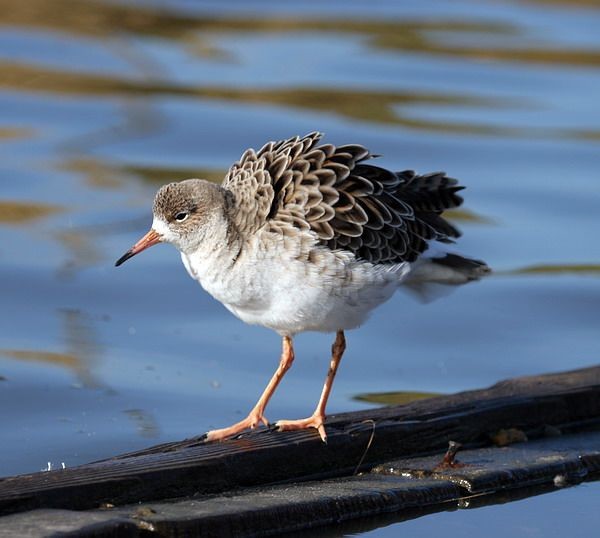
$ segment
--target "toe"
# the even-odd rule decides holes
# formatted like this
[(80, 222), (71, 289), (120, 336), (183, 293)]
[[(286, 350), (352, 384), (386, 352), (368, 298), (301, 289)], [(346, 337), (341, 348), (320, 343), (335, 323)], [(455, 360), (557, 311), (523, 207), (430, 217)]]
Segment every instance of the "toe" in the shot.
[(221, 441), (231, 437), (233, 437), (249, 429), (254, 429), (262, 423), (268, 426), (269, 424), (268, 420), (261, 414), (252, 413), (243, 420), (229, 427), (210, 431), (205, 434), (205, 441), (209, 442), (214, 441)]
[(319, 415), (315, 415), (305, 419), (295, 420), (281, 420), (276, 423), (275, 426), (279, 431), (290, 431), (314, 428), (318, 431), (320, 437), (323, 442), (327, 443), (327, 437), (324, 425), (324, 417)]
[(205, 442), (221, 441), (225, 439), (230, 435), (234, 435), (227, 432), (227, 428), (223, 429), (210, 430), (204, 434)]

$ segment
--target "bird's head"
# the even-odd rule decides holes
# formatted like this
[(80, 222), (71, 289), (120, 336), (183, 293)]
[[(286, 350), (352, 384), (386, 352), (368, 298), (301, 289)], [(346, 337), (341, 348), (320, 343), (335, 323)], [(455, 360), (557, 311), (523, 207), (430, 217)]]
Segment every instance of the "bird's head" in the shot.
[(153, 222), (150, 230), (115, 263), (117, 267), (135, 255), (160, 242), (170, 243), (177, 247), (179, 251), (186, 253), (197, 249), (205, 238), (209, 235), (223, 218), (226, 204), (226, 191), (219, 186), (202, 179), (190, 179), (168, 184), (160, 188), (155, 197), (153, 208)]

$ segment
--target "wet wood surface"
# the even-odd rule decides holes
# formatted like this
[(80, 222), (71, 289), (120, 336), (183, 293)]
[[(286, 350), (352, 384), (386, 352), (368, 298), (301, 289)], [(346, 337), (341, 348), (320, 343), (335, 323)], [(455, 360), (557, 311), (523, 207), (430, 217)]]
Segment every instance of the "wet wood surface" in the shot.
[[(559, 444), (577, 438), (574, 432), (596, 428), (600, 423), (600, 366), (566, 373), (513, 379), (487, 389), (428, 399), (405, 405), (333, 416), (327, 421), (329, 444), (323, 444), (315, 432), (287, 432), (257, 431), (223, 443), (204, 444), (199, 438), (168, 444), (69, 469), (6, 478), (0, 481), (0, 509), (3, 514), (45, 509), (1, 518), (0, 529), (46, 521), (48, 528), (103, 528), (138, 534), (146, 524), (169, 536), (187, 527), (225, 537), (229, 531), (253, 528), (261, 522), (269, 529), (295, 529), (301, 519), (326, 524), (334, 503), (348, 519), (397, 510), (418, 510), (463, 497), (465, 492), (485, 492), (552, 484), (554, 477), (563, 474), (572, 482), (592, 476), (600, 470), (599, 438), (588, 432), (588, 440), (570, 448), (569, 464), (556, 460), (556, 465), (543, 467), (521, 454), (519, 464), (508, 473), (488, 463), (477, 476), (464, 477), (475, 467), (449, 469), (455, 478), (439, 475), (440, 471), (423, 467), (428, 462), (438, 462), (450, 439), (472, 447), (490, 445), (492, 437), (497, 442), (539, 438), (557, 458)], [(493, 462), (508, 449), (488, 448), (487, 462)], [(396, 475), (393, 470), (409, 457), (411, 464)], [(137, 512), (141, 507), (119, 506), (144, 502), (148, 511)], [(188, 499), (165, 503), (166, 499), (184, 497)], [(376, 471), (355, 477), (357, 471), (372, 471)], [(469, 451), (462, 451), (459, 459), (467, 458)], [(102, 506), (115, 506), (110, 510), (98, 510)], [(279, 481), (295, 484), (274, 486)], [(428, 461), (427, 454), (440, 453)], [(221, 517), (215, 507), (223, 506)]]
[(503, 448), (482, 448), (460, 451), (455, 466), (440, 469), (440, 455), (418, 458), (402, 458), (375, 467), (371, 472), (353, 476), (294, 484), (254, 487), (231, 492), (225, 496), (217, 495), (189, 498), (172, 502), (159, 502), (78, 512), (66, 510), (46, 509), (6, 516), (1, 519), (0, 536), (48, 536), (58, 532), (75, 533), (79, 536), (183, 536), (222, 537), (268, 536), (275, 534), (335, 525), (335, 535), (339, 536), (339, 522), (355, 520), (362, 521), (360, 528), (356, 523), (347, 532), (364, 530), (365, 521), (374, 526), (400, 521), (444, 510), (472, 508), (507, 502), (568, 487), (584, 481), (600, 478), (600, 431), (557, 436), (519, 443)]

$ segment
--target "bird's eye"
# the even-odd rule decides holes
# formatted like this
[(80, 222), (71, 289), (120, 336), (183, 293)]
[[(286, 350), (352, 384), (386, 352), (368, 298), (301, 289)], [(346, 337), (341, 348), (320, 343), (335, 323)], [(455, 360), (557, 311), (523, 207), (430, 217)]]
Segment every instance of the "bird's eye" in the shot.
[(180, 212), (175, 215), (175, 220), (179, 222), (183, 222), (184, 221), (188, 218), (189, 214), (188, 212), (184, 211)]

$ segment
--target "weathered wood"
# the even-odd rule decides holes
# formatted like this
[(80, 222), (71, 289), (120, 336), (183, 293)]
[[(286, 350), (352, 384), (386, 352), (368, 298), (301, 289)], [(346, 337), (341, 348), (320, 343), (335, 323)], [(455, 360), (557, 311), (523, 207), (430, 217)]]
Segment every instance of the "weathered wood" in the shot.
[(240, 487), (349, 475), (360, 465), (362, 469), (396, 458), (444, 449), (449, 440), (478, 445), (488, 443), (488, 435), (502, 428), (516, 428), (535, 435), (549, 425), (566, 430), (600, 422), (600, 366), (559, 374), (521, 378), (500, 383), (488, 389), (429, 399), (405, 405), (333, 416), (327, 421), (328, 445), (321, 443), (316, 432), (253, 432), (238, 439), (214, 444), (206, 444), (197, 439), (165, 444), (145, 450), (74, 468), (7, 478), (0, 481), (0, 513), (4, 514), (37, 508), (91, 509), (104, 503), (121, 504), (227, 491)]
[(451, 466), (440, 465), (440, 458), (435, 456), (404, 458), (373, 467), (371, 474), (391, 475), (417, 479), (433, 479), (451, 482), (464, 489), (464, 493), (477, 494), (515, 488), (524, 488), (552, 482), (559, 476), (558, 487), (578, 483), (592, 476), (600, 474), (600, 430), (582, 433), (554, 436), (534, 441), (517, 443), (500, 449), (496, 447), (487, 447), (459, 452), (455, 465)]
[[(484, 448), (461, 451), (458, 455), (459, 464), (449, 468), (439, 469), (440, 457), (408, 458), (392, 461), (376, 467), (371, 473), (316, 482), (249, 488), (222, 496), (203, 496), (179, 501), (124, 506), (119, 508), (78, 512), (63, 510), (39, 510), (0, 518), (0, 536), (45, 537), (58, 532), (73, 533), (79, 536), (107, 536), (134, 537), (147, 535), (168, 537), (183, 536), (220, 537), (271, 536), (276, 533), (304, 530), (335, 524), (339, 534), (339, 522), (371, 518), (367, 524), (374, 525), (404, 520), (430, 513), (458, 508), (488, 506), (555, 490), (600, 476), (600, 431), (542, 439), (501, 448)], [(393, 513), (383, 521), (373, 517)], [(349, 532), (358, 531), (355, 525)]]

